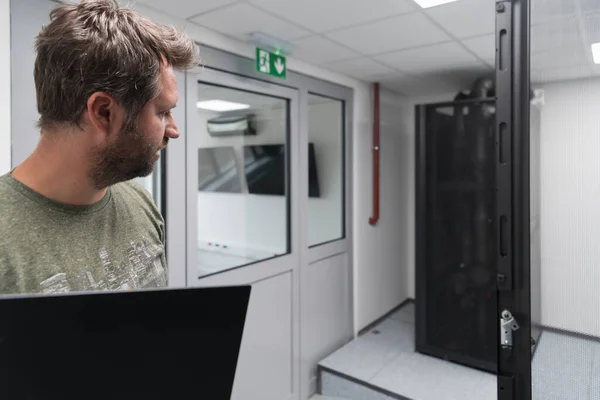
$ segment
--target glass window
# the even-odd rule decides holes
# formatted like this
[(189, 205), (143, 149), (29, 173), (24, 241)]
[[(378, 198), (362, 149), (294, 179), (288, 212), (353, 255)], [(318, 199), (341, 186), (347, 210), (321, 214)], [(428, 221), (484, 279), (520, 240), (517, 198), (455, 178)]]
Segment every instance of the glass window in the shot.
[(289, 190), (288, 100), (199, 82), (197, 103), (199, 144), (198, 155), (198, 276), (202, 277), (289, 253)]
[(308, 184), (308, 242), (311, 247), (343, 238), (345, 234), (344, 229), (344, 209), (344, 105), (343, 101), (332, 99), (317, 95), (309, 94), (308, 103), (308, 134), (309, 138), (308, 161), (309, 175)]

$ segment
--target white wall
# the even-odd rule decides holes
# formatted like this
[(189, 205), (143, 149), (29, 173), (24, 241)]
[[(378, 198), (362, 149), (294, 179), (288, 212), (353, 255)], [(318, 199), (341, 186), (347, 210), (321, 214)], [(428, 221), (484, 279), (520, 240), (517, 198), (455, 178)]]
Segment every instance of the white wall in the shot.
[(0, 175), (9, 171), (11, 167), (11, 103), (11, 79), (10, 74), (11, 70), (10, 51), (10, 0), (0, 0)]
[(541, 239), (542, 321), (544, 325), (600, 337), (600, 133), (600, 80), (582, 80), (542, 85), (545, 92), (545, 103), (541, 109)]
[(407, 284), (409, 266), (414, 264), (412, 217), (413, 197), (414, 132), (411, 128), (409, 102), (403, 98), (382, 90), (380, 100), (380, 219), (377, 225), (373, 227), (369, 223), (373, 208), (373, 197), (372, 180), (373, 172), (372, 131), (371, 116), (368, 125), (355, 134), (354, 141), (355, 204), (354, 209), (356, 294), (358, 299), (356, 315), (358, 319), (357, 325), (360, 330), (397, 306), (408, 297)]
[[(34, 64), (36, 56), (34, 48), (35, 44), (35, 38), (41, 29), (42, 23), (46, 23), (49, 19), (49, 13), (57, 4), (51, 1), (37, 0), (22, 1), (18, 0), (11, 0), (11, 74), (11, 81), (13, 88), (11, 95), (11, 130), (15, 130), (11, 139), (12, 146), (11, 153), (11, 160), (12, 166), (16, 166), (25, 160), (37, 146), (39, 139), (39, 134), (36, 124), (39, 117), (36, 102), (36, 91), (33, 76)], [(26, 20), (23, 16), (27, 16)]]

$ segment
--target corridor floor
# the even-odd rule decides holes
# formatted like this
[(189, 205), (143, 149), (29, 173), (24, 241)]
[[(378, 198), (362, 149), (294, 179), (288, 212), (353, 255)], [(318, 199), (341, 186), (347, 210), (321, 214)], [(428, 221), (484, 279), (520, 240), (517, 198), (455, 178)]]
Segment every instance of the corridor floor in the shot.
[[(414, 352), (414, 304), (407, 304), (357, 339), (334, 353), (319, 364), (326, 369), (321, 376), (322, 395), (349, 400), (392, 399), (427, 400), (497, 400), (496, 379), (494, 375)], [(541, 336), (532, 367), (533, 381), (533, 400), (600, 400), (600, 340), (585, 339), (568, 335), (547, 331)]]

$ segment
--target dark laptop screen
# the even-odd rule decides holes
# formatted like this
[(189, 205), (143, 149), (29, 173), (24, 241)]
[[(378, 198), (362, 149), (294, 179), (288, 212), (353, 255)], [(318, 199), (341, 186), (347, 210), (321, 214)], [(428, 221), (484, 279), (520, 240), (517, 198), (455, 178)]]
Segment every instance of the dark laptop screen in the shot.
[(14, 400), (95, 399), (172, 399), (195, 398), (230, 399), (250, 293), (250, 287), (229, 287), (101, 294), (81, 294), (51, 297), (27, 297), (0, 299), (0, 399)]

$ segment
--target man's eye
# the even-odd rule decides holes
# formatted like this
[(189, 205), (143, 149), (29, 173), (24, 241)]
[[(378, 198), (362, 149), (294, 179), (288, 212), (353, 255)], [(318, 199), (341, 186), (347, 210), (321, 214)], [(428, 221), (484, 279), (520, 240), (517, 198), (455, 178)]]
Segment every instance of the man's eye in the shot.
[(169, 111), (162, 112), (160, 115), (163, 117), (166, 117), (170, 115), (171, 113), (170, 109)]

